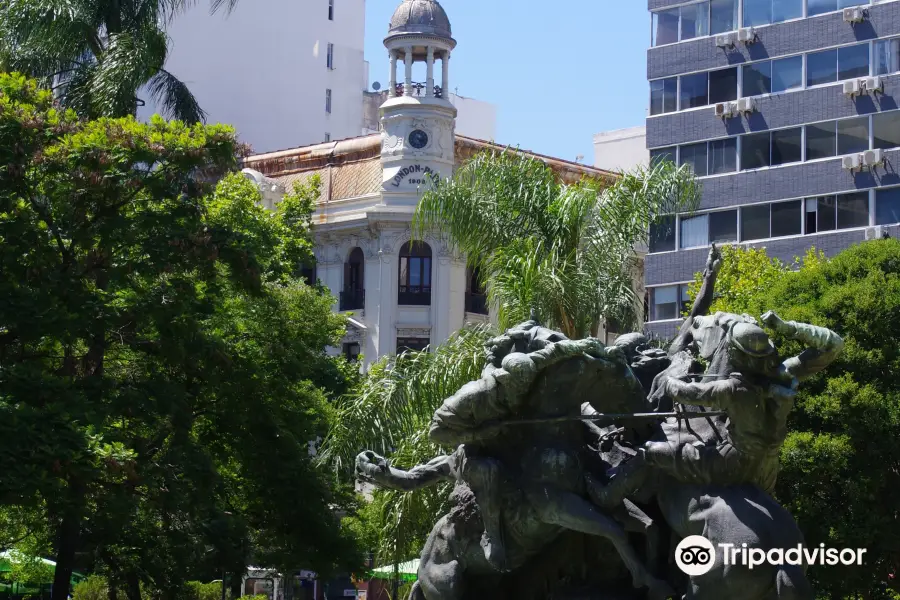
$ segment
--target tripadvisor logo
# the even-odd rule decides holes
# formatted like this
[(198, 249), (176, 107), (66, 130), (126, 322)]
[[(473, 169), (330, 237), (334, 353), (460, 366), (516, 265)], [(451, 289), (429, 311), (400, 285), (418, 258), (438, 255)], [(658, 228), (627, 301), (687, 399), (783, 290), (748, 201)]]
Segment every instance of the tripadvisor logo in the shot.
[(852, 566), (862, 565), (866, 549), (849, 549), (826, 548), (823, 544), (816, 548), (808, 548), (801, 545), (789, 548), (774, 548), (767, 551), (760, 548), (749, 548), (747, 544), (719, 544), (718, 549), (703, 536), (689, 536), (679, 543), (675, 551), (675, 560), (678, 567), (689, 576), (699, 576), (708, 572), (715, 566), (717, 556), (721, 556), (723, 565), (742, 565), (751, 570), (756, 567), (764, 565), (779, 566), (789, 565)]

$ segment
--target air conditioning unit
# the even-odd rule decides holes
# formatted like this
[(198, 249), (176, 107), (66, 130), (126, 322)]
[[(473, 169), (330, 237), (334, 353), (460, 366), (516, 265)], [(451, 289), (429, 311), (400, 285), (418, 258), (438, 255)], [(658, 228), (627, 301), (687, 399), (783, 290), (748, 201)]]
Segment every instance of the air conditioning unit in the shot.
[(851, 79), (843, 82), (843, 92), (844, 94), (852, 97), (860, 94), (862, 90), (862, 86), (859, 79)]
[(873, 77), (867, 77), (863, 79), (863, 83), (865, 91), (874, 93), (883, 92), (884, 83), (881, 77), (875, 76)]
[(736, 111), (736, 103), (732, 102), (716, 103), (714, 109), (716, 116), (722, 118), (728, 118), (733, 117)]
[(870, 168), (878, 166), (883, 164), (884, 160), (883, 154), (881, 149), (874, 149), (872, 150), (868, 150), (862, 153), (861, 160), (862, 165)]
[(881, 239), (884, 237), (884, 231), (882, 226), (875, 226), (873, 227), (869, 227), (865, 229), (865, 241)]
[(737, 112), (745, 114), (754, 112), (756, 109), (756, 99), (752, 97), (742, 98), (737, 101)]
[(865, 9), (861, 7), (852, 7), (843, 9), (843, 21), (852, 24), (864, 22), (866, 16)]
[(853, 171), (861, 167), (861, 155), (857, 154), (853, 154), (851, 155), (847, 155), (842, 157), (842, 169)]
[(735, 32), (729, 32), (716, 35), (715, 39), (717, 47), (724, 48), (733, 48), (736, 44), (737, 36)]
[(740, 42), (747, 44), (751, 44), (755, 42), (757, 38), (756, 32), (753, 27), (746, 27), (738, 30), (738, 38)]

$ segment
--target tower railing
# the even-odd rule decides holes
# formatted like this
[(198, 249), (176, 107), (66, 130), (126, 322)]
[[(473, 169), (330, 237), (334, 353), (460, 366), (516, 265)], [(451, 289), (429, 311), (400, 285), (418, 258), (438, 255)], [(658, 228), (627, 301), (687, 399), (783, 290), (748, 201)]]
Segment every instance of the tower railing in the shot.
[[(426, 97), (428, 88), (427, 83), (417, 82), (411, 82), (410, 86), (412, 91), (411, 96), (416, 97)], [(395, 96), (399, 97), (405, 95), (405, 83), (397, 83), (395, 90)], [(443, 98), (443, 91), (442, 87), (438, 85), (434, 85), (433, 90), (433, 97), (439, 98)]]

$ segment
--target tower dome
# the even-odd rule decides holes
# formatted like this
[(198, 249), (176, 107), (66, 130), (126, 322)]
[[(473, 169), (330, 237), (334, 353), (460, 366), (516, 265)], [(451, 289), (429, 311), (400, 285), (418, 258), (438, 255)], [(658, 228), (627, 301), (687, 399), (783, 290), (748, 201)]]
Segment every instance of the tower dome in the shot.
[(423, 35), (434, 36), (452, 39), (451, 25), (448, 17), (443, 8), (437, 0), (404, 0), (396, 10), (390, 22), (388, 38), (398, 35)]

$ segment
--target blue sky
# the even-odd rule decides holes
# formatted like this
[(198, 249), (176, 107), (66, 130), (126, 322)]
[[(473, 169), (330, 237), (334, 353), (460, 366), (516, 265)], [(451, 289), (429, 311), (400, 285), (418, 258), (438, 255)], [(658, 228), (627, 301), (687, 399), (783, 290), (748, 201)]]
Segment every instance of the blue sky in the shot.
[[(498, 142), (570, 160), (581, 154), (588, 165), (593, 163), (593, 133), (644, 124), (648, 99), (646, 76), (646, 53), (649, 40), (649, 17), (646, 0), (440, 0), (450, 18), (458, 45), (451, 58), (451, 84), (460, 94), (498, 105)], [(385, 84), (388, 79), (388, 57), (382, 44), (390, 18), (400, 0), (367, 0), (366, 58), (370, 63), (370, 80)]]

